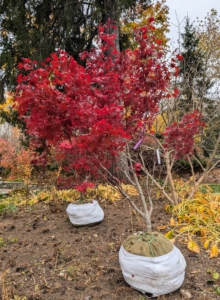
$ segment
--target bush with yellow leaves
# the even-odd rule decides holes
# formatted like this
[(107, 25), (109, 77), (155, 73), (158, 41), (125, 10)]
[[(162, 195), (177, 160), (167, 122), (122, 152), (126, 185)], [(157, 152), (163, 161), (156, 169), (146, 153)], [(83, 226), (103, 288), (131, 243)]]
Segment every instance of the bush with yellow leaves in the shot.
[[(74, 202), (80, 199), (80, 193), (77, 189), (59, 190), (54, 187), (50, 187), (52, 188), (39, 191), (29, 191), (28, 200), (28, 204), (31, 205), (36, 204), (40, 202), (44, 202), (48, 203), (53, 201), (57, 201)], [(104, 201), (106, 200), (110, 201), (114, 201), (122, 199), (122, 195), (110, 185), (104, 185), (100, 184), (95, 188), (91, 189), (89, 188), (85, 194), (85, 199), (96, 199), (100, 201)], [(14, 192), (7, 197), (2, 200), (2, 204), (6, 207), (10, 205), (22, 206), (27, 204), (27, 195), (25, 190), (20, 189), (20, 190)], [(133, 186), (129, 185), (124, 185), (125, 189), (129, 195), (138, 195), (137, 191)]]
[[(188, 199), (185, 197), (178, 205), (174, 206), (166, 205), (165, 208), (167, 211), (172, 212), (172, 217), (170, 220), (170, 225), (173, 229), (165, 234), (168, 238), (173, 239), (180, 236), (183, 237), (182, 241), (187, 244), (189, 250), (196, 253), (200, 253), (200, 246), (194, 241), (196, 236), (209, 254), (209, 258), (218, 257), (219, 253), (218, 245), (220, 242), (220, 193), (215, 193), (211, 187), (207, 185), (203, 185), (195, 195), (193, 199)], [(189, 183), (182, 183), (182, 189), (179, 193), (186, 196), (189, 189)], [(180, 182), (179, 184), (179, 190), (181, 187)]]

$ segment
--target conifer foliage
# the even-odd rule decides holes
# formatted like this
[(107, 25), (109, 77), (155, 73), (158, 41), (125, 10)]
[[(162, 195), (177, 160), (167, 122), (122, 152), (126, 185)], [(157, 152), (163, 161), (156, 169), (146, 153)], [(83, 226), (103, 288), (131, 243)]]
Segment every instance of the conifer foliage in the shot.
[(208, 91), (213, 85), (211, 81), (207, 76), (206, 71), (207, 73), (206, 59), (205, 52), (201, 50), (200, 43), (200, 39), (192, 22), (190, 24), (190, 20), (187, 16), (184, 31), (181, 35), (181, 47), (182, 49), (181, 54), (183, 58), (179, 63), (180, 77), (179, 87), (180, 93), (179, 98), (178, 105), (177, 109), (181, 109), (181, 115), (193, 109), (197, 109), (201, 111), (204, 105), (205, 99)]
[(97, 28), (100, 23), (105, 24), (109, 17), (117, 21), (122, 13), (138, 4), (143, 5), (151, 2), (148, 0), (143, 1), (137, 0), (91, 0), (85, 1), (69, 0), (0, 0), (0, 30), (1, 34), (0, 43), (1, 50), (0, 57), (0, 66), (4, 72), (0, 76), (0, 103), (4, 102), (4, 89), (12, 91), (16, 84), (15, 80), (17, 74), (16, 65), (20, 62), (22, 57), (30, 58), (39, 61), (43, 60), (58, 48), (60, 48), (64, 50), (75, 58), (79, 59), (78, 54), (83, 51), (91, 48), (94, 39), (97, 35)]

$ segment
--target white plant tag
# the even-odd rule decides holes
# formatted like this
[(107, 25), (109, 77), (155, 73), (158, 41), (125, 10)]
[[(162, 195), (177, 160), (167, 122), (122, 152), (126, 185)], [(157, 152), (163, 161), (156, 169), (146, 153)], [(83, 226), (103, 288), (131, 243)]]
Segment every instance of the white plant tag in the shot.
[(158, 164), (161, 164), (161, 159), (159, 150), (157, 147), (156, 151)]

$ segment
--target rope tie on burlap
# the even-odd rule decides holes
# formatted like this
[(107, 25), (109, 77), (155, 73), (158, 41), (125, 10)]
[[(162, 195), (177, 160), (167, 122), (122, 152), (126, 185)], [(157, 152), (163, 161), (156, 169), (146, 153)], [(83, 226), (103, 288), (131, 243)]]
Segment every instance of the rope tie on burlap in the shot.
[(155, 236), (154, 235), (146, 234), (142, 234), (142, 236), (134, 242), (142, 241), (147, 243), (150, 250), (150, 252), (153, 258), (155, 255), (155, 254), (152, 248), (152, 247), (151, 243), (155, 240)]

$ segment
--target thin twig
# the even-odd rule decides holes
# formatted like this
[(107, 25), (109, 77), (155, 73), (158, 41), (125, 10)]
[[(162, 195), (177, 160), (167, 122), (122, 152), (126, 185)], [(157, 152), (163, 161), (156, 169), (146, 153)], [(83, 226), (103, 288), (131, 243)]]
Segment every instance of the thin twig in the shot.
[(132, 234), (134, 231), (133, 224), (133, 220), (131, 208), (129, 205), (130, 217), (132, 230)]
[(203, 171), (205, 171), (205, 169), (200, 161), (197, 157), (193, 155), (193, 157), (192, 155), (193, 159), (195, 159), (198, 163)]
[(193, 178), (193, 182), (194, 188), (196, 184), (195, 179), (195, 175), (193, 165), (189, 155), (187, 157), (190, 165)]
[(55, 272), (57, 267), (58, 259), (59, 252), (57, 251), (55, 264), (54, 268), (54, 272)]
[(203, 181), (204, 179), (207, 175), (214, 167), (218, 162), (217, 162), (211, 167), (210, 167), (214, 157), (215, 157), (216, 153), (218, 149), (218, 147), (220, 143), (220, 132), (217, 139), (215, 146), (211, 156), (208, 161), (207, 165), (203, 173), (200, 177), (196, 182), (194, 187), (191, 192), (189, 196), (189, 199), (192, 199), (194, 196), (199, 186)]
[(148, 175), (155, 185), (156, 186), (161, 190), (163, 194), (170, 202), (174, 204), (174, 202), (165, 191), (164, 189), (165, 188), (161, 186), (156, 180), (149, 172), (145, 165), (144, 166), (144, 161), (142, 156), (141, 155), (142, 166), (143, 164), (143, 169), (142, 169), (146, 175)]

